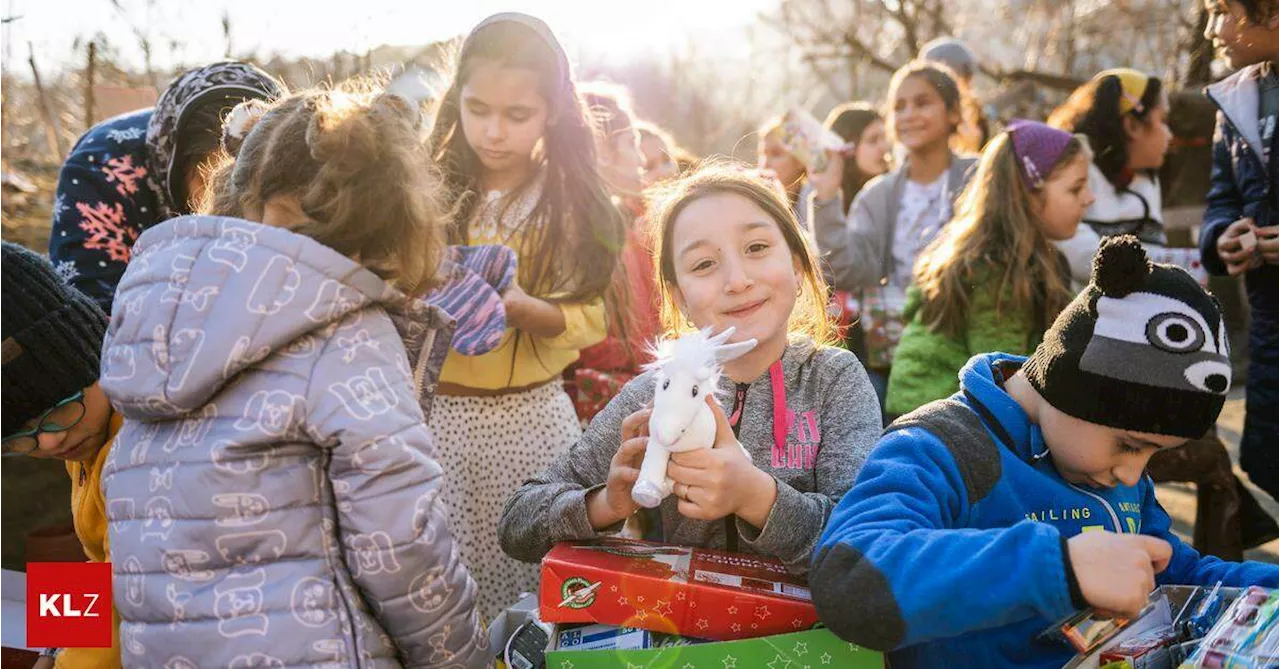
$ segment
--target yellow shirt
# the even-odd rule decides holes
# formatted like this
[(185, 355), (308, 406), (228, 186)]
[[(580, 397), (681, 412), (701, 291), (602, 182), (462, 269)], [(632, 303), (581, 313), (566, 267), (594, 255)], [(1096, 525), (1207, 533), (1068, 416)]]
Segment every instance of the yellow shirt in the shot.
[[(107, 440), (91, 462), (66, 462), (66, 468), (72, 480), (71, 504), (75, 531), (82, 544), (86, 556), (93, 562), (109, 562), (110, 553), (105, 502), (100, 479), (103, 465), (114, 440), (123, 423), (123, 415), (114, 412), (110, 418)], [(55, 669), (113, 669), (121, 667), (118, 631), (119, 619), (113, 607), (112, 648), (67, 648), (57, 655)]]
[[(499, 346), (489, 353), (478, 356), (467, 356), (450, 349), (441, 373), (440, 381), (472, 388), (495, 389), (533, 385), (559, 376), (567, 367), (578, 359), (580, 350), (603, 341), (607, 334), (607, 321), (603, 298), (584, 303), (557, 304), (565, 319), (566, 329), (555, 337), (538, 337), (510, 328), (506, 330)], [(498, 192), (489, 193), (469, 228), (471, 245), (505, 244), (518, 252), (522, 238), (518, 224), (530, 214), (541, 191), (541, 187), (534, 187), (509, 207), (503, 206)], [(535, 295), (546, 298), (555, 295)]]

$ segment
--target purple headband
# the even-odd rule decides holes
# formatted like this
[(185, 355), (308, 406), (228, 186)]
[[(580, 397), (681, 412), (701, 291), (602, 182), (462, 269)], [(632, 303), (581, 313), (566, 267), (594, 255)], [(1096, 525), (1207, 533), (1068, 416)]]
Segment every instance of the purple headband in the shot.
[(1073, 138), (1072, 134), (1052, 127), (1043, 123), (1021, 119), (1015, 119), (1008, 124), (1006, 130), (1010, 136), (1014, 153), (1022, 175), (1028, 187), (1034, 190), (1042, 187)]

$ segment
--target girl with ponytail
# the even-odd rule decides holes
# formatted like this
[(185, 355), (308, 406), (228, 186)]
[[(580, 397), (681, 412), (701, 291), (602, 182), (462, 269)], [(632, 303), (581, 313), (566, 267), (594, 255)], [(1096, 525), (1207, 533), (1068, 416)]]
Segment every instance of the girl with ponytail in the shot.
[(1059, 244), (1070, 265), (1074, 282), (1080, 287), (1089, 280), (1092, 259), (1102, 238), (1131, 233), (1149, 247), (1163, 247), (1167, 241), (1162, 221), (1160, 185), (1156, 173), (1163, 163), (1172, 135), (1167, 123), (1168, 97), (1160, 79), (1132, 69), (1118, 68), (1101, 72), (1074, 92), (1048, 119), (1049, 125), (1088, 138), (1093, 154), (1089, 184), (1097, 199), (1087, 212), (1075, 237)]
[(598, 170), (593, 126), (578, 92), (565, 53), (547, 24), (525, 14), (505, 13), (486, 18), (462, 41), (451, 83), (439, 101), (430, 148), (444, 173), (448, 201), (455, 207), (448, 242), (457, 245), (506, 244), (518, 255), (517, 277), (501, 297), (508, 328), (495, 350), (472, 357), (452, 350), (446, 360), (431, 421), (450, 478), (444, 498), (453, 511), (451, 525), (460, 537), (462, 556), (480, 581), (482, 614), (492, 616), (538, 585), (538, 568), (506, 558), (498, 545), (498, 521), (509, 494), (566, 453), (582, 434), (574, 406), (561, 381), (563, 371), (578, 359), (580, 350), (604, 340), (608, 330), (605, 302), (627, 231)]
[(484, 666), (490, 659), (475, 605), (476, 587), (458, 553), (439, 494), (444, 478), (424, 416), (449, 337), (448, 317), (419, 299), (436, 281), (445, 224), (417, 107), (398, 97), (353, 89), (296, 92), (274, 104), (243, 102), (229, 114), (223, 136), (224, 160), (211, 177), (210, 215), (181, 216), (143, 232), (119, 287), (103, 349), (102, 388), (126, 419), (102, 472), (118, 592), (123, 666)]

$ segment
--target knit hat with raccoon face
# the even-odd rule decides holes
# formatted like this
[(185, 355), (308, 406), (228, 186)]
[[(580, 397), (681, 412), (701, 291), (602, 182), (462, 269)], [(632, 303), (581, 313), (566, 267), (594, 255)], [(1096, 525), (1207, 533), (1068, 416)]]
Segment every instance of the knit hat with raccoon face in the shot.
[(1099, 425), (1143, 433), (1198, 438), (1214, 425), (1230, 388), (1231, 370), (1224, 322), (1218, 302), (1186, 272), (1176, 266), (1152, 264), (1135, 236), (1106, 238), (1094, 259), (1091, 283), (1060, 314), (1024, 366), (1023, 373), (1046, 401), (1065, 414)]

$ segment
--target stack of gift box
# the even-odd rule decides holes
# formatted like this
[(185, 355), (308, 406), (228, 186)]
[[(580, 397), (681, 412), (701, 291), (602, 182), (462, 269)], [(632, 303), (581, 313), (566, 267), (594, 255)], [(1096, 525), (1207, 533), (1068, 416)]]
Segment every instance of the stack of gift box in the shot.
[(882, 668), (882, 654), (842, 641), (820, 625), (805, 580), (790, 573), (779, 561), (764, 557), (606, 537), (595, 541), (559, 543), (543, 560), (538, 606), (541, 622), (555, 624), (545, 666), (554, 669), (575, 669), (659, 667), (734, 669), (823, 667)]

